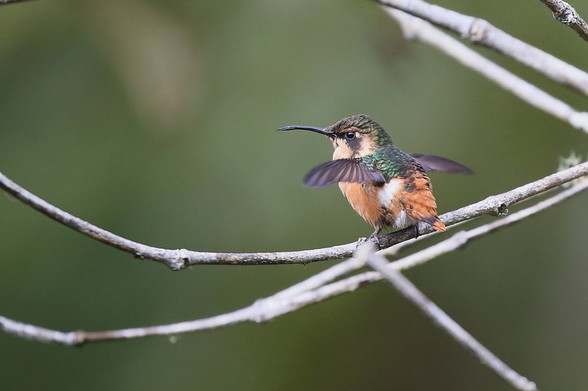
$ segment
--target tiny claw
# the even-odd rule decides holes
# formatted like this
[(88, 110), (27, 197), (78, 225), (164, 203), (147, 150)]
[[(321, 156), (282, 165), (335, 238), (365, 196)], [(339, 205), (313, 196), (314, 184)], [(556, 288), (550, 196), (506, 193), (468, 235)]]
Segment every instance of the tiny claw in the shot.
[(359, 247), (363, 244), (367, 242), (372, 242), (376, 247), (378, 251), (382, 248), (380, 244), (378, 234), (375, 232), (368, 237), (360, 237), (357, 242), (357, 247)]
[(373, 232), (373, 233), (366, 239), (372, 241), (378, 250), (379, 250), (382, 248), (380, 244), (379, 238), (378, 236), (382, 229), (381, 227), (377, 226)]

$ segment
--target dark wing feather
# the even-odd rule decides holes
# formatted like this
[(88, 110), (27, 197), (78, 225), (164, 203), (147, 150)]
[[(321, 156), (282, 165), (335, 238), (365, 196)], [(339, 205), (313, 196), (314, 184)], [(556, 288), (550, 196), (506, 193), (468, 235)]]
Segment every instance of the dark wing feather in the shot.
[(339, 182), (350, 182), (361, 183), (369, 181), (385, 182), (384, 176), (378, 171), (373, 171), (363, 165), (356, 159), (339, 159), (326, 162), (315, 167), (308, 172), (304, 178), (304, 185), (310, 187), (326, 187)]
[(436, 171), (450, 173), (458, 173), (471, 174), (474, 172), (472, 170), (452, 160), (437, 156), (433, 155), (419, 154), (409, 154), (419, 163), (420, 163), (427, 172), (432, 171)]

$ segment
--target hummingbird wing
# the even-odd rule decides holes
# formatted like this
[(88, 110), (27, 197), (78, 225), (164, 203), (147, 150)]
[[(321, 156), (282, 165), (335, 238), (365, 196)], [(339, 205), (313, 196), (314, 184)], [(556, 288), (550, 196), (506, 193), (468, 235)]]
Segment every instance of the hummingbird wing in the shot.
[(452, 160), (437, 156), (433, 155), (419, 154), (410, 154), (416, 161), (422, 165), (426, 172), (432, 171), (436, 171), (450, 173), (458, 173), (471, 174), (474, 172), (472, 170)]
[(384, 182), (386, 181), (382, 173), (378, 171), (371, 170), (357, 159), (338, 159), (323, 163), (311, 169), (306, 175), (303, 182), (305, 186), (319, 188), (326, 187), (339, 182), (348, 182), (361, 183), (369, 181)]

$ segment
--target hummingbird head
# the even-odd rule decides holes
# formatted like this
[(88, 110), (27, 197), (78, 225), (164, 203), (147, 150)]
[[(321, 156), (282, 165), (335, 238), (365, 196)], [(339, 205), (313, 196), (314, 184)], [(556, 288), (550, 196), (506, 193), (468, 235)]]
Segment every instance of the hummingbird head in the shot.
[(292, 130), (296, 129), (312, 131), (327, 136), (331, 141), (335, 150), (334, 155), (335, 159), (362, 157), (373, 153), (387, 145), (392, 144), (392, 141), (384, 129), (377, 123), (364, 114), (360, 114), (344, 118), (332, 125), (325, 128), (321, 128), (308, 126), (288, 126), (278, 129), (282, 131)]

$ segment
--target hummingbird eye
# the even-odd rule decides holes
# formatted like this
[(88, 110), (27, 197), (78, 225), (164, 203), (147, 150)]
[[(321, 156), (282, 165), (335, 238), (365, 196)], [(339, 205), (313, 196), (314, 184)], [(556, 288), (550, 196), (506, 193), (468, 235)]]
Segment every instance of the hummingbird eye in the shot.
[(346, 132), (344, 135), (345, 138), (349, 140), (354, 139), (356, 136), (356, 134), (357, 133), (349, 131), (351, 132)]

